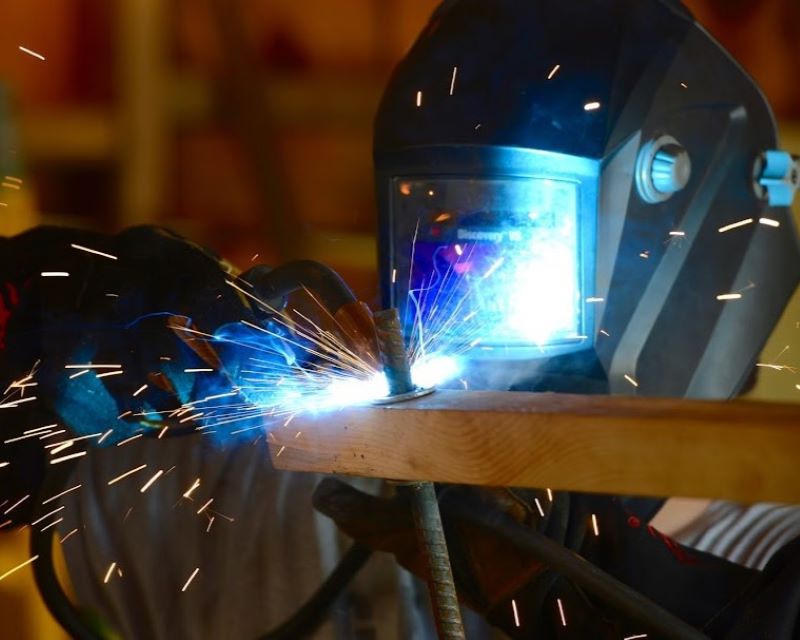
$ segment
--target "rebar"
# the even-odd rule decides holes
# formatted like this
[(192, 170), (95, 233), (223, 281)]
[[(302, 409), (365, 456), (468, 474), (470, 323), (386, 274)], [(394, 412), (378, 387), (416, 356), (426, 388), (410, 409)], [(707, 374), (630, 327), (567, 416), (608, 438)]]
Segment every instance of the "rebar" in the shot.
[[(413, 516), (419, 543), (425, 558), (428, 571), (428, 586), (439, 637), (444, 640), (465, 640), (463, 625), (443, 527), (433, 482), (414, 482), (401, 485), (400, 489), (410, 493)], [(374, 315), (381, 356), (391, 395), (400, 397), (415, 391), (397, 309), (392, 308), (378, 312)]]

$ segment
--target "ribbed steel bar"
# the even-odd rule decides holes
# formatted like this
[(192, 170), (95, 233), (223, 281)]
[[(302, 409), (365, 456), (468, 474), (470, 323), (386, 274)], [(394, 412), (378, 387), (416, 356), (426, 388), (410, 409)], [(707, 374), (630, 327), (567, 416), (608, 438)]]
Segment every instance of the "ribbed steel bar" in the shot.
[[(463, 625), (445, 537), (434, 486), (432, 482), (416, 482), (399, 486), (402, 490), (410, 493), (415, 526), (420, 544), (426, 559), (428, 570), (428, 585), (439, 637), (445, 640), (465, 640)], [(391, 308), (374, 315), (384, 370), (392, 396), (404, 396), (415, 391), (397, 309)]]

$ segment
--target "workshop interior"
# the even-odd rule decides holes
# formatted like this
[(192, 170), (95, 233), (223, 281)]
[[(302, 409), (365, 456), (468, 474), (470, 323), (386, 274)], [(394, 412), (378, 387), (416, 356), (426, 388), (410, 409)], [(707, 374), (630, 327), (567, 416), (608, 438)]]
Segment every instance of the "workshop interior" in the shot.
[[(792, 449), (800, 431), (800, 197), (800, 85), (800, 4), (793, 0), (175, 0), (8, 0), (0, 24), (0, 511), (0, 638), (173, 638), (470, 639), (800, 638), (800, 449)], [(554, 460), (517, 460), (529, 425)], [(664, 480), (637, 484), (635, 473), (661, 454)], [(630, 471), (573, 472), (614, 456)], [(701, 457), (711, 451), (704, 465), (682, 480), (667, 472)], [(727, 420), (743, 466), (738, 471), (724, 439)], [(574, 446), (555, 430), (580, 435)], [(452, 449), (453, 432), (469, 442)]]

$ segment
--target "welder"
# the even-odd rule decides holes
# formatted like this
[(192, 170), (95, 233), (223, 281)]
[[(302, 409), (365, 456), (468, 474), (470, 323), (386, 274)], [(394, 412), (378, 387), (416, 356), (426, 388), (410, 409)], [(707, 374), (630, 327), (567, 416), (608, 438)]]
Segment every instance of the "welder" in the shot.
[[(466, 368), (457, 385), (469, 388), (728, 399), (740, 393), (752, 377), (758, 354), (798, 283), (800, 267), (797, 238), (789, 210), (799, 179), (798, 159), (778, 149), (773, 114), (757, 86), (677, 0), (597, 0), (578, 2), (450, 0), (444, 1), (392, 77), (376, 118), (374, 148), (380, 220), (380, 264), (384, 306), (397, 306), (406, 319), (407, 339), (425, 346), (427, 330), (440, 347), (465, 353)], [(717, 505), (686, 539), (723, 557), (683, 547), (647, 525), (663, 501), (560, 494), (551, 501), (544, 491), (481, 498), (484, 510), (505, 511), (574, 550), (711, 637), (796, 637), (800, 596), (800, 516), (797, 508), (761, 505), (748, 509)], [(471, 490), (449, 487), (439, 493), (456, 581), (464, 600), (513, 637), (605, 638), (640, 637), (645, 630), (632, 611), (602, 605), (579, 581), (564, 579), (498, 530), (490, 553), (480, 543), (464, 506), (481, 499)], [(407, 505), (367, 497), (330, 479), (317, 492), (316, 504), (353, 536), (395, 554), (407, 568), (420, 566), (402, 532), (410, 534)], [(607, 523), (602, 536), (591, 535), (593, 520)], [(381, 513), (372, 522), (360, 514)]]

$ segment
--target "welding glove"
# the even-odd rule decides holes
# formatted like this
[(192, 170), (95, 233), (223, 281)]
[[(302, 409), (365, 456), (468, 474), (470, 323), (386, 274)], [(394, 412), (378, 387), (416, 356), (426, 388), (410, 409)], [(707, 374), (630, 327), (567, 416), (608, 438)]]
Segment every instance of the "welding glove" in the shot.
[[(513, 500), (498, 498), (502, 491), (450, 485), (439, 487), (439, 499), (456, 585), (462, 601), (514, 638), (617, 638), (647, 633), (649, 629), (633, 615), (613, 610), (579, 584), (566, 579), (547, 566), (545, 558), (534, 558), (499, 534), (489, 533), (462, 516), (470, 509), (512, 520), (541, 532), (580, 555), (693, 626), (701, 628), (712, 638), (748, 637), (742, 629), (755, 629), (759, 623), (783, 630), (772, 637), (789, 639), (800, 609), (800, 544), (788, 545), (762, 573), (679, 545), (627, 511), (619, 499), (557, 492), (552, 503), (539, 492), (515, 491)], [(399, 563), (424, 578), (425, 564), (418, 546), (409, 503), (402, 493), (389, 500), (368, 496), (333, 478), (321, 482), (314, 496), (315, 507), (336, 522), (342, 531), (372, 548), (393, 553)], [(528, 504), (521, 513), (519, 500)]]
[[(77, 436), (93, 436), (92, 442), (109, 432), (102, 445), (111, 445), (143, 431), (157, 431), (168, 422), (166, 417), (188, 403), (230, 391), (238, 382), (243, 362), (253, 351), (239, 346), (245, 340), (243, 320), (255, 325), (266, 320), (257, 316), (248, 298), (227, 282), (235, 280), (231, 268), (212, 253), (162, 228), (136, 227), (114, 236), (43, 226), (11, 239), (0, 239), (0, 274), (4, 303), (0, 313), (0, 370), (6, 383), (20, 383), (7, 389), (4, 414), (3, 441), (24, 435), (24, 431), (53, 423)], [(0, 460), (27, 460), (0, 470), (13, 479), (3, 481), (9, 501), (30, 492), (45, 467), (44, 443), (36, 437), (5, 444)], [(172, 418), (170, 424), (183, 428), (202, 424), (202, 407)], [(241, 397), (228, 397), (214, 402), (218, 414), (231, 405), (244, 402)], [(81, 441), (61, 455), (70, 454), (85, 443)], [(263, 359), (284, 357), (279, 354), (259, 354)], [(216, 340), (224, 332), (229, 339)]]

